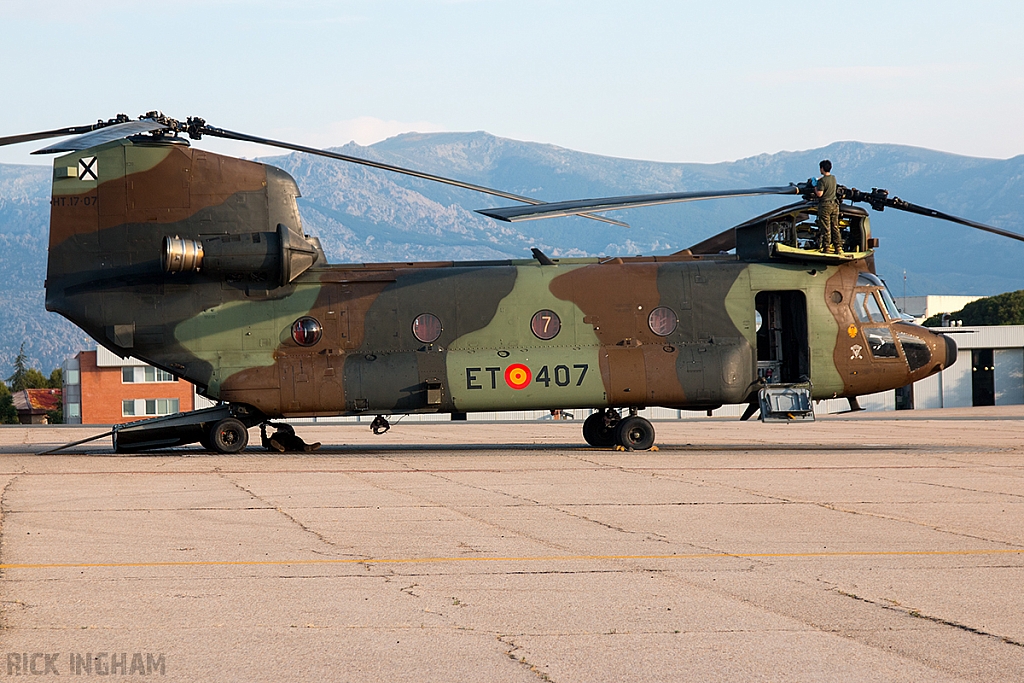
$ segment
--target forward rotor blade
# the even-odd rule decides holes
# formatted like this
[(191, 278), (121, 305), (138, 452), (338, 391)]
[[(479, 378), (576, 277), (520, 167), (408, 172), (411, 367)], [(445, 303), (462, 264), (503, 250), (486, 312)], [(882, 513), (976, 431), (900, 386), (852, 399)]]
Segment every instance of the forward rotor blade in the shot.
[[(326, 157), (441, 183), (533, 205), (543, 205), (544, 203), (535, 199), (445, 177), (371, 160), (307, 146), (259, 137), (204, 125), (198, 132), (205, 135), (250, 142)], [(628, 228), (628, 224), (612, 219), (588, 214), (584, 212), (576, 212), (584, 217)]]
[(1012, 232), (966, 219), (925, 207), (906, 202), (894, 197), (889, 205), (894, 208), (916, 214), (945, 220), (1013, 239), (1024, 241), (1024, 235)]
[(733, 190), (665, 193), (590, 199), (543, 204), (526, 207), (508, 207), (480, 210), (476, 212), (489, 217), (509, 222), (513, 222), (576, 215), (586, 212), (633, 208), (673, 203), (731, 197), (801, 194), (801, 189), (794, 185), (779, 187), (768, 187)]
[(33, 152), (31, 154), (44, 154), (70, 152), (77, 151), (133, 135), (139, 135), (163, 130), (167, 130), (171, 127), (161, 122), (146, 119), (137, 121), (132, 121), (107, 125), (81, 135), (63, 141)]

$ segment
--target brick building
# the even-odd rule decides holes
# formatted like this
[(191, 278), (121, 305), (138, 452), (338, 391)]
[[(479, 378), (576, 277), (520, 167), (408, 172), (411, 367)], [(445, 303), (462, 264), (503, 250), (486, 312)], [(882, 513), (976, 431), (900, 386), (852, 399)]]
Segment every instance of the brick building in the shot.
[[(67, 424), (118, 424), (158, 416), (193, 410), (197, 405), (193, 385), (131, 357), (123, 359), (101, 347), (95, 351), (84, 351), (65, 361), (63, 368), (64, 384), (64, 417)], [(211, 403), (200, 398), (204, 407)]]

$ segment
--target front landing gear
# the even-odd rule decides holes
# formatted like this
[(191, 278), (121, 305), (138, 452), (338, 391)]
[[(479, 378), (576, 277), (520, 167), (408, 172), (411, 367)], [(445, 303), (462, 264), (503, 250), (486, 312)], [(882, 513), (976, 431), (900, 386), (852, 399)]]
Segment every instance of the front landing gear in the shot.
[(653, 426), (647, 419), (637, 416), (630, 416), (620, 421), (616, 431), (617, 444), (628, 450), (649, 450), (654, 445), (655, 433)]
[(631, 408), (629, 417), (622, 418), (617, 411), (610, 409), (603, 409), (589, 416), (583, 423), (583, 435), (588, 444), (597, 448), (609, 448), (617, 446), (626, 450), (649, 450), (654, 446), (655, 432), (652, 424), (646, 419), (636, 415), (636, 409)]

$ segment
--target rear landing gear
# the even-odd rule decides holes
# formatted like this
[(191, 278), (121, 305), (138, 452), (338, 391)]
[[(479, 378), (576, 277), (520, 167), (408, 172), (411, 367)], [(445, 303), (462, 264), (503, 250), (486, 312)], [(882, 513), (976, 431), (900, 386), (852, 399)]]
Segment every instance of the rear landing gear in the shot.
[(223, 403), (209, 408), (153, 418), (136, 422), (115, 425), (112, 432), (114, 450), (119, 453), (143, 451), (187, 445), (198, 441), (207, 451), (223, 453), (237, 453), (243, 451), (248, 443), (248, 429), (259, 424), (265, 417), (257, 410), (248, 405)]
[(646, 419), (636, 415), (636, 409), (630, 409), (630, 415), (623, 419), (616, 410), (603, 409), (588, 417), (583, 423), (583, 435), (588, 444), (596, 448), (609, 448), (617, 446), (627, 450), (649, 450), (654, 446), (655, 432), (652, 424)]
[(245, 425), (239, 420), (233, 417), (229, 417), (219, 421), (213, 425), (208, 438), (211, 445), (215, 451), (228, 454), (242, 452), (248, 443), (248, 431)]

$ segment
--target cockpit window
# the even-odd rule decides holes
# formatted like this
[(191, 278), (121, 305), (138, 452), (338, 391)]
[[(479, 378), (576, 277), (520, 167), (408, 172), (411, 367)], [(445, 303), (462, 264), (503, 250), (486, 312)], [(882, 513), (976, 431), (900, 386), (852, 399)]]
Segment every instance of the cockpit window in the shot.
[(873, 327), (871, 328), (864, 328), (864, 332), (871, 354), (876, 358), (898, 358), (898, 351), (891, 330), (886, 327)]
[(862, 322), (870, 322), (870, 319), (867, 315), (864, 308), (864, 302), (867, 294), (863, 292), (856, 293), (854, 309), (859, 321)]
[(857, 292), (856, 298), (855, 310), (858, 317), (861, 322), (885, 322), (880, 308), (872, 292)]
[(869, 315), (871, 316), (871, 320), (877, 322), (883, 322), (884, 318), (876, 298), (869, 292), (866, 298), (866, 307)]
[(903, 319), (903, 315), (899, 310), (887, 288), (883, 287), (879, 292), (881, 298), (890, 318), (894, 320), (899, 320)]
[(882, 281), (874, 274), (866, 272), (862, 272), (858, 274), (857, 287), (866, 287), (877, 288), (883, 305), (890, 319), (895, 320), (902, 320), (907, 318), (900, 311), (883, 281)]
[(859, 272), (856, 286), (883, 287), (884, 285), (880, 279), (874, 274), (867, 272)]
[(924, 340), (914, 335), (902, 331), (898, 331), (897, 336), (903, 348), (905, 356), (911, 371), (915, 371), (927, 365), (931, 359), (931, 353), (927, 345)]

